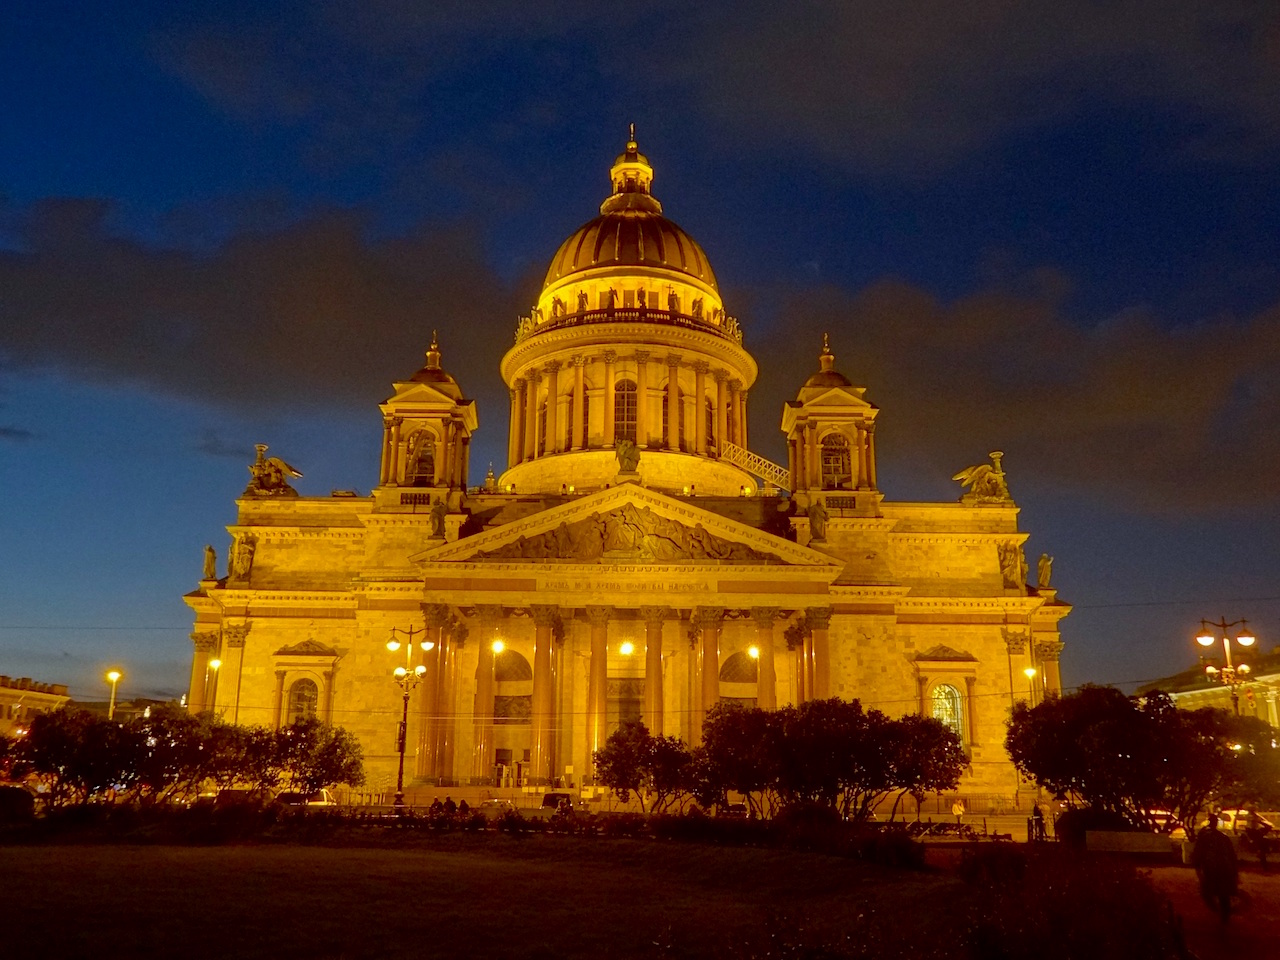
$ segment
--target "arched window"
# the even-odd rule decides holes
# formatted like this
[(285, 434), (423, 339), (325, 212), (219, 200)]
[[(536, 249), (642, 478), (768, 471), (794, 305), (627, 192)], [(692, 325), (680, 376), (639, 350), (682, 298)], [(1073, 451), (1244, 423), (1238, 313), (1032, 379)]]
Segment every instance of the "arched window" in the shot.
[(822, 441), (821, 463), (822, 475), (822, 485), (824, 489), (835, 489), (852, 486), (851, 460), (849, 443), (846, 437), (838, 433), (827, 434)]
[(516, 650), (506, 649), (494, 656), (494, 680), (499, 683), (510, 682), (529, 681), (533, 680), (533, 672), (528, 660)]
[(625, 379), (617, 382), (615, 386), (614, 430), (615, 441), (628, 439), (634, 442), (637, 440), (637, 401), (638, 397), (637, 386), (634, 381)]
[(299, 721), (316, 718), (319, 699), (318, 685), (312, 680), (304, 678), (295, 681), (289, 689), (286, 725), (291, 725)]
[(963, 738), (963, 724), (962, 703), (960, 691), (954, 686), (947, 684), (937, 684), (932, 691), (932, 716), (952, 729), (959, 736)]
[(411, 437), (406, 468), (406, 484), (412, 486), (432, 486), (435, 482), (435, 438), (428, 430), (420, 430)]
[[(678, 390), (677, 412), (678, 420), (677, 427), (678, 433), (675, 442), (670, 445), (669, 449), (676, 451), (687, 449), (685, 426), (685, 396), (682, 390)], [(664, 438), (669, 437), (669, 407), (666, 399), (667, 395), (664, 389), (662, 407), (662, 434)]]
[(756, 683), (758, 678), (758, 661), (745, 652), (738, 652), (729, 656), (721, 667), (719, 677), (722, 682), (733, 683)]

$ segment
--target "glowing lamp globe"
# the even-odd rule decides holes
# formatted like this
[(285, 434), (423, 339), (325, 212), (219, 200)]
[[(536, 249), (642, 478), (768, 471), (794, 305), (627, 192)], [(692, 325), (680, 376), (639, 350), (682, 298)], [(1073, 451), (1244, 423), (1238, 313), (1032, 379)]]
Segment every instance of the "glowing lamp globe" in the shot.
[(422, 641), (420, 644), (420, 648), (425, 652), (427, 652), (433, 649), (435, 645), (433, 641)]
[(401, 643), (393, 638), (386, 643), (386, 647), (389, 651), (394, 652), (400, 650)]
[(1212, 634), (1206, 633), (1202, 633), (1196, 637), (1196, 641), (1201, 645), (1207, 647), (1213, 645), (1217, 639)]
[(394, 675), (398, 678), (402, 678), (407, 675), (407, 671), (405, 667), (397, 667), (394, 671)]
[(1246, 633), (1236, 637), (1236, 642), (1242, 646), (1247, 647), (1252, 646), (1256, 641), (1256, 637), (1250, 634)]
[(495, 654), (500, 654), (505, 648), (504, 642), (500, 640), (494, 640), (491, 646), (492, 652)]
[(630, 656), (634, 651), (634, 644), (629, 641), (624, 641), (619, 648), (619, 653), (625, 656)]
[(414, 670), (415, 675), (421, 677), (426, 671), (426, 665), (421, 665), (416, 666)]

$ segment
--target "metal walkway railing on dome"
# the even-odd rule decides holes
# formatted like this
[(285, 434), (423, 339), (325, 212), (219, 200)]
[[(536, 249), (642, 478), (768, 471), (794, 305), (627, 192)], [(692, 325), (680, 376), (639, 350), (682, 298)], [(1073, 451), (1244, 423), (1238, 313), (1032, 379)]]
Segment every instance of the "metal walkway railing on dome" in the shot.
[(517, 344), (536, 334), (582, 325), (605, 323), (623, 323), (636, 322), (683, 327), (717, 335), (740, 345), (742, 341), (742, 333), (737, 319), (726, 315), (718, 323), (706, 318), (666, 310), (652, 309), (642, 307), (587, 310), (536, 321), (531, 317), (520, 317), (514, 340)]
[(787, 469), (733, 443), (727, 441), (722, 444), (720, 458), (760, 478), (782, 490), (790, 490), (791, 485), (790, 473)]

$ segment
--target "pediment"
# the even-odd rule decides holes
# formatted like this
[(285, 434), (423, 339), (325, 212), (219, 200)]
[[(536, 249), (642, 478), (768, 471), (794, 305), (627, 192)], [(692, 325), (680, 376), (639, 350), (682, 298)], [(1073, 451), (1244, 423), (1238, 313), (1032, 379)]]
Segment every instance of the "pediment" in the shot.
[(960, 651), (945, 645), (936, 645), (928, 650), (916, 655), (915, 660), (919, 662), (946, 662), (950, 661), (967, 662), (976, 662), (977, 658), (966, 652)]
[(503, 561), (507, 562), (598, 564), (620, 563), (735, 564), (840, 567), (830, 556), (704, 509), (689, 501), (670, 497), (629, 482), (597, 492), (477, 535), (428, 549), (409, 558), (419, 563)]
[(313, 639), (306, 639), (295, 644), (283, 647), (275, 652), (275, 656), (282, 657), (336, 657), (339, 651)]
[(862, 410), (875, 409), (875, 405), (864, 399), (857, 388), (850, 387), (834, 386), (819, 394), (805, 399), (802, 406), (807, 410), (811, 410), (816, 407), (835, 408), (852, 408)]

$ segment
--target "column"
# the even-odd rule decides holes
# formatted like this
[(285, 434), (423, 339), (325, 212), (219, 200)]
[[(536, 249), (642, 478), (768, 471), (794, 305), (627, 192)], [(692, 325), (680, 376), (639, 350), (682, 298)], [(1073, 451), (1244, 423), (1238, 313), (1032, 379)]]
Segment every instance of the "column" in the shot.
[(611, 350), (605, 350), (604, 355), (604, 445), (611, 448), (614, 442), (613, 427), (614, 377), (617, 375), (613, 365), (618, 362), (618, 354)]
[(729, 440), (735, 444), (741, 447), (741, 414), (740, 395), (741, 381), (734, 379), (728, 382), (729, 394), (729, 407), (728, 411), (729, 427)]
[(1035, 646), (1036, 659), (1040, 661), (1043, 672), (1043, 689), (1045, 696), (1061, 696), (1061, 683), (1059, 663), (1060, 654), (1063, 648), (1062, 642), (1055, 639), (1036, 641)]
[(679, 378), (679, 370), (680, 356), (673, 354), (667, 354), (668, 379), (666, 401), (668, 430), (665, 439), (667, 450), (675, 452), (681, 450), (680, 435)]
[(817, 423), (809, 422), (806, 426), (806, 450), (808, 457), (806, 468), (810, 488), (820, 489), (822, 485), (820, 446), (817, 439)]
[(870, 421), (867, 425), (867, 439), (868, 451), (867, 455), (868, 463), (868, 480), (870, 489), (874, 490), (878, 489), (876, 466), (875, 445), (874, 441), (875, 431), (875, 421)]
[(664, 702), (662, 648), (664, 622), (670, 613), (669, 608), (661, 606), (643, 606), (639, 609), (646, 628), (644, 723), (653, 736), (663, 736), (663, 722)]
[(250, 624), (223, 625), (223, 637), (226, 650), (224, 665), (222, 669), (232, 686), (232, 701), (231, 722), (237, 725), (243, 671), (244, 649)]
[(724, 443), (728, 440), (727, 431), (727, 373), (722, 370), (717, 370), (714, 375), (716, 383), (716, 457), (720, 456), (724, 449)]
[(1002, 628), (1002, 634), (1006, 647), (1008, 667), (1010, 709), (1014, 707), (1015, 701), (1022, 696), (1019, 691), (1020, 681), (1025, 678), (1021, 678), (1022, 666), (1015, 664), (1015, 657), (1020, 661), (1028, 646), (1027, 634), (1020, 630)]
[(966, 744), (971, 755), (973, 747), (977, 744), (976, 732), (977, 728), (977, 717), (976, 676), (967, 676), (964, 678), (966, 687), (965, 700), (965, 726), (967, 735)]
[(1278, 702), (1277, 691), (1275, 687), (1268, 687), (1265, 692), (1266, 704), (1266, 717), (1267, 721), (1273, 728), (1280, 725), (1280, 708), (1278, 708)]
[(525, 461), (531, 460), (536, 456), (537, 442), (538, 386), (539, 377), (536, 373), (532, 373), (526, 378), (525, 399), (524, 456)]
[(437, 484), (452, 487), (454, 483), (454, 466), (456, 458), (455, 449), (457, 444), (456, 425), (447, 419), (442, 419), (441, 424), (443, 439), (436, 463)]
[(493, 649), (494, 636), (502, 615), (502, 607), (494, 605), (483, 605), (476, 608), (479, 620), (478, 659), (476, 674), (476, 691), (473, 709), (474, 735), (473, 739), (472, 776), (486, 781), (494, 775), (494, 735), (495, 657)]
[(519, 450), (519, 425), (520, 421), (519, 396), (517, 389), (513, 386), (509, 391), (510, 401), (509, 433), (508, 444), (508, 467), (512, 467), (518, 462)]
[(580, 450), (584, 448), (585, 442), (583, 424), (583, 414), (585, 398), (585, 378), (584, 374), (585, 358), (580, 355), (573, 357), (570, 361), (574, 368), (574, 383), (571, 413), (571, 450)]
[(746, 390), (739, 393), (740, 427), (740, 445), (745, 449), (749, 449), (748, 444), (748, 421), (749, 421), (747, 404), (748, 396)]
[(756, 645), (759, 650), (757, 688), (757, 706), (763, 710), (775, 710), (777, 706), (776, 691), (776, 668), (773, 638), (774, 624), (780, 613), (779, 607), (753, 607), (751, 613), (757, 627), (757, 638)]
[(551, 361), (546, 364), (547, 396), (546, 435), (545, 447), (547, 454), (561, 452), (562, 445), (560, 432), (558, 428), (558, 409), (559, 387), (558, 374), (562, 365), (560, 361)]
[(453, 740), (454, 710), (455, 700), (451, 686), (450, 668), (454, 660), (452, 639), (449, 627), (446, 623), (438, 634), (435, 681), (435, 722), (432, 733), (433, 741), (429, 751), (433, 759), (434, 775), (439, 778), (449, 778), (452, 774), (452, 768), (445, 765), (449, 747)]
[(399, 466), (402, 417), (391, 417), (391, 445), (387, 484), (389, 486), (397, 486), (400, 474)]
[(794, 440), (795, 448), (795, 481), (797, 490), (808, 490), (809, 480), (807, 467), (808, 457), (805, 441), (805, 424), (799, 424)]
[(702, 718), (719, 699), (719, 646), (720, 630), (724, 615), (724, 608), (698, 607), (696, 613), (702, 633), (702, 700), (700, 714)]
[(649, 397), (647, 364), (649, 357), (649, 353), (645, 351), (638, 351), (634, 354), (637, 366), (637, 419), (636, 423), (637, 447), (646, 448), (649, 444)]
[(800, 641), (792, 650), (792, 665), (795, 676), (795, 698), (796, 706), (805, 702), (809, 699), (807, 680), (807, 664), (806, 653), (807, 639)]
[(814, 652), (812, 631), (807, 631), (804, 638), (802, 650), (802, 660), (803, 682), (806, 701), (816, 699), (814, 680)]
[(587, 748), (589, 764), (588, 769), (592, 768), (594, 753), (603, 748), (607, 733), (607, 637), (608, 623), (613, 611), (611, 606), (587, 606), (585, 612), (591, 627), (590, 642), (590, 656), (588, 673), (587, 716)]
[(282, 722), (283, 700), (284, 683), (287, 671), (278, 669), (274, 672), (276, 680), (273, 697), (272, 714), (272, 730), (279, 730)]
[(812, 638), (812, 661), (813, 693), (814, 699), (824, 699), (832, 696), (830, 677), (830, 659), (828, 630), (832, 611), (831, 607), (811, 607), (806, 610), (807, 619), (810, 625)]
[(382, 446), (380, 475), (379, 484), (384, 485), (387, 483), (390, 465), (391, 437), (391, 428), (390, 417), (384, 417), (383, 424), (384, 428)]
[(688, 727), (687, 742), (692, 746), (700, 742), (702, 726), (701, 719), (702, 712), (701, 707), (701, 634), (697, 627), (696, 609), (692, 614), (690, 620), (691, 629), (689, 635), (688, 704), (686, 715), (688, 719)]
[(218, 634), (214, 632), (194, 632), (189, 635), (194, 647), (194, 652), (189, 685), (187, 708), (190, 714), (200, 714), (206, 707), (206, 691), (209, 659), (217, 643)]
[(425, 625), (424, 640), (434, 646), (428, 651), (421, 651), (421, 663), (427, 668), (419, 684), (415, 776), (420, 779), (434, 779), (440, 776), (436, 745), (439, 705), (439, 660), (441, 649), (441, 633), (448, 616), (448, 607), (443, 604), (421, 604)]
[(553, 605), (533, 605), (530, 610), (535, 626), (535, 642), (533, 672), (531, 776), (538, 782), (546, 783), (551, 775), (553, 723), (553, 711), (551, 660), (552, 631), (559, 609)]
[(453, 462), (450, 486), (463, 486), (464, 478), (464, 453), (466, 440), (462, 423), (455, 421), (453, 425)]
[(526, 417), (525, 410), (527, 385), (524, 378), (515, 378), (515, 399), (511, 417), (510, 458), (509, 466), (514, 466), (524, 459), (524, 444), (523, 429)]
[(856, 489), (867, 489), (869, 485), (867, 450), (867, 434), (864, 426), (860, 424), (857, 428), (856, 433), (855, 451), (856, 457), (856, 468), (857, 472), (855, 485)]
[(798, 484), (796, 446), (796, 441), (790, 437), (787, 442), (788, 463), (787, 464), (791, 487), (791, 491), (795, 492)]
[(707, 456), (706, 415), (706, 386), (705, 381), (709, 366), (706, 361), (699, 360), (694, 363), (695, 378), (694, 431), (695, 444), (693, 452), (699, 456)]
[(459, 483), (460, 487), (464, 492), (467, 490), (469, 478), (469, 456), (470, 436), (462, 434), (459, 449)]

